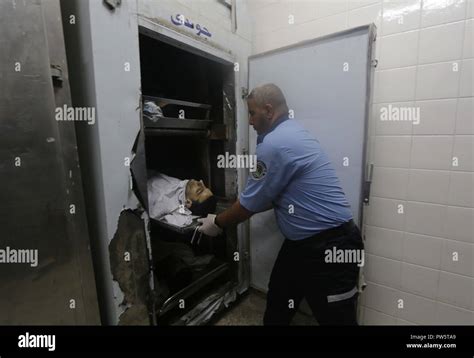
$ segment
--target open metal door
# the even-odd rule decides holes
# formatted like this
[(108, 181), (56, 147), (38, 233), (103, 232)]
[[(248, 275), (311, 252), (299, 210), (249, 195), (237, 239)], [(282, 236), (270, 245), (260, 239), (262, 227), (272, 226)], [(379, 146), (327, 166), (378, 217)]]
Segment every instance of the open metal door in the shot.
[[(249, 58), (249, 90), (263, 83), (274, 83), (280, 87), (284, 93), (289, 107), (296, 119), (317, 138), (331, 159), (350, 205), (356, 222), (361, 226), (362, 220), (362, 206), (365, 198), (368, 194), (365, 189), (366, 147), (367, 129), (373, 68), (372, 63), (372, 51), (375, 38), (375, 25), (366, 25), (257, 55)], [(251, 261), (251, 285), (266, 292), (272, 267), (283, 239), (272, 210), (252, 217), (250, 225)], [(250, 129), (250, 152), (254, 154), (256, 145), (256, 132)]]
[(85, 211), (75, 134), (74, 122), (56, 120), (56, 108), (71, 107), (69, 84), (59, 0), (35, 0), (31, 1), (0, 1), (0, 80), (2, 89), (0, 93), (0, 203), (0, 324), (5, 325), (85, 325), (100, 324), (98, 304)]

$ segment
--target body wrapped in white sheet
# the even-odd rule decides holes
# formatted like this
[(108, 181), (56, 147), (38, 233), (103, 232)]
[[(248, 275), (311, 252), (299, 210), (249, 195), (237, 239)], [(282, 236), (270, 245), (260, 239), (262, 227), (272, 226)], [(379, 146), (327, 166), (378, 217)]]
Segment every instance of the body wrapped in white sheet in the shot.
[(182, 180), (165, 175), (151, 170), (148, 174), (148, 180), (147, 184), (149, 207), (149, 214), (152, 219), (163, 221), (169, 224), (181, 227), (187, 226), (191, 224), (194, 217), (189, 209), (185, 207), (186, 201), (186, 195), (185, 191), (188, 180)]

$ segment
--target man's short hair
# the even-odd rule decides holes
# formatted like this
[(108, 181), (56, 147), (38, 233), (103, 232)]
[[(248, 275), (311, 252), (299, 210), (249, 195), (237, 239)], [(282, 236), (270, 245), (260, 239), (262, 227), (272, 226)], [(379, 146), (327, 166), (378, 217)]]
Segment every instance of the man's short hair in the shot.
[(267, 83), (254, 88), (247, 97), (247, 99), (253, 99), (259, 107), (261, 107), (267, 104), (271, 104), (275, 108), (280, 108), (288, 112), (288, 108), (284, 94), (278, 86), (272, 83)]
[(193, 201), (191, 206), (189, 209), (192, 213), (193, 215), (197, 215), (203, 217), (204, 217), (211, 213), (214, 213), (216, 209), (217, 204), (217, 200), (215, 196), (213, 195), (204, 201), (200, 203), (197, 201)]

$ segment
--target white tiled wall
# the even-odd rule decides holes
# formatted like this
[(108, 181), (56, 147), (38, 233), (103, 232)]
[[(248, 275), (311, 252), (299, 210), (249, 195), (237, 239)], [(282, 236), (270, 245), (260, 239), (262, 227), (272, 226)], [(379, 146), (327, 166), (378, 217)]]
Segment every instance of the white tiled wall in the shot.
[[(359, 25), (374, 22), (377, 26), (376, 56), (379, 62), (374, 79), (373, 108), (370, 126), (370, 156), (375, 164), (371, 203), (365, 212), (366, 262), (365, 270), (368, 287), (362, 297), (363, 324), (474, 324), (474, 101), (473, 44), (474, 0), (257, 0), (249, 2), (253, 31), (253, 53), (258, 53)], [(393, 106), (420, 107), (421, 120), (418, 126), (408, 122), (381, 122), (378, 117), (380, 106)], [(453, 157), (457, 158), (457, 166), (453, 166)], [(290, 14), (294, 22), (289, 25)]]

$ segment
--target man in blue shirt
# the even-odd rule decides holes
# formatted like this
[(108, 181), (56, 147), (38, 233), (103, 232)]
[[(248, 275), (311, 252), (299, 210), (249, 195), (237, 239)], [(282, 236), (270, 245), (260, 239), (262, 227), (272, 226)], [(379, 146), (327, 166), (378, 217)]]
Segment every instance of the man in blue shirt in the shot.
[[(270, 280), (264, 324), (269, 325), (274, 324), (285, 325), (289, 324), (302, 299), (306, 298), (319, 324), (356, 324), (357, 283), (359, 270), (358, 263), (353, 260), (358, 255), (344, 255), (364, 249), (359, 230), (352, 220), (352, 213), (334, 169), (317, 140), (295, 120), (288, 118), (288, 107), (282, 91), (275, 84), (267, 84), (256, 88), (248, 95), (249, 123), (257, 132), (257, 169), (251, 173), (246, 186), (239, 198), (231, 207), (218, 215), (211, 215), (201, 220), (200, 232), (212, 236), (222, 233), (222, 228), (240, 223), (253, 215), (273, 207), (279, 228), (286, 238), (275, 263)], [(341, 253), (336, 261), (334, 253)]]

